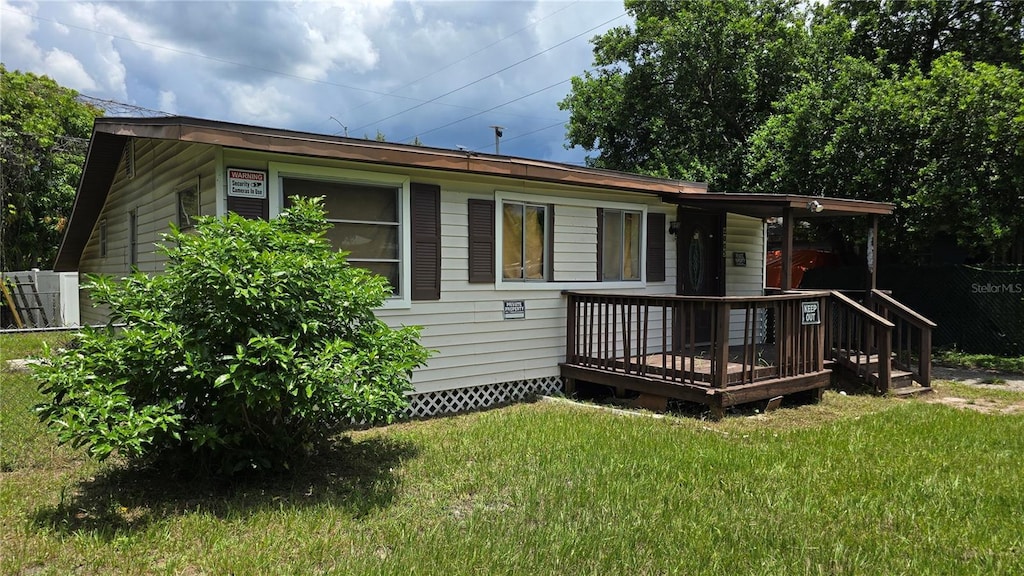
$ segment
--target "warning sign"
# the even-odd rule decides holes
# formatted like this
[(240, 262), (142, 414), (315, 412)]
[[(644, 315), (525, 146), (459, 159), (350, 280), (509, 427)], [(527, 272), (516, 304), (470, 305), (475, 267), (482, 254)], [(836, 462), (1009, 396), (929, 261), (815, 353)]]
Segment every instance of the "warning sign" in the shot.
[(234, 169), (230, 168), (227, 170), (228, 178), (228, 196), (259, 199), (263, 199), (267, 197), (267, 185), (266, 187), (267, 176), (267, 172), (243, 169)]
[(821, 323), (820, 310), (819, 301), (803, 301), (801, 304), (801, 313), (802, 311), (801, 322), (802, 325), (816, 325)]

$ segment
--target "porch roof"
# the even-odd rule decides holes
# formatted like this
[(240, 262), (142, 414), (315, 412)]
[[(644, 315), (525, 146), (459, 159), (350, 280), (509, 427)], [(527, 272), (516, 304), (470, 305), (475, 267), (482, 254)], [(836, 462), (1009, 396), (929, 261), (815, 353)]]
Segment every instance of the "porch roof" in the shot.
[[(732, 193), (707, 193), (677, 198), (677, 202), (683, 207), (700, 210), (728, 212), (762, 218), (782, 216), (788, 208), (795, 216), (802, 219), (841, 216), (868, 215), (889, 215), (894, 211), (895, 205), (890, 203), (816, 196)], [(822, 211), (812, 211), (810, 207), (813, 202), (818, 202)]]

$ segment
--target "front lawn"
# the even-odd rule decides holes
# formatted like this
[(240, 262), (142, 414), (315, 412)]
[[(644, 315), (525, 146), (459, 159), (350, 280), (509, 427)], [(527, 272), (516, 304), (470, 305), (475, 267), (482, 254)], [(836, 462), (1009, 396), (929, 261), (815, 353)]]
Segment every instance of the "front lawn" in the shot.
[[(353, 433), (295, 475), (228, 485), (125, 469), (116, 462), (97, 464), (55, 441), (35, 420), (29, 408), (40, 399), (27, 375), (3, 372), (0, 387), (0, 572), (7, 574), (910, 574), (1024, 574), (1024, 416), (963, 410), (925, 401), (826, 394), (822, 404), (715, 422), (686, 418), (629, 417), (594, 407), (555, 402), (540, 402)], [(1024, 396), (1000, 390), (999, 403), (1020, 403)], [(9, 337), (0, 336), (0, 357), (12, 347)]]

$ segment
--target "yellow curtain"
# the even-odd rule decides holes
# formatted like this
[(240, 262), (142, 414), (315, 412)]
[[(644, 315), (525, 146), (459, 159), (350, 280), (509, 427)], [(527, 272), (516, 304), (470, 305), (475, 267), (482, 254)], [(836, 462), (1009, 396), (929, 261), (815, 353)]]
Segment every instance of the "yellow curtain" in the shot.
[(523, 241), (523, 206), (515, 204), (503, 204), (503, 236), (502, 257), (503, 279), (523, 279)]

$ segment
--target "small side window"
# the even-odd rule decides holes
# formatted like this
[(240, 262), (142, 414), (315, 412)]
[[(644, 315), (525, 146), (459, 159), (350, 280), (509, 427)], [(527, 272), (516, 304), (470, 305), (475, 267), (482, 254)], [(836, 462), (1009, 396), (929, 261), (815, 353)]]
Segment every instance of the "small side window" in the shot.
[(199, 214), (199, 200), (198, 183), (177, 189), (177, 226), (182, 231), (194, 228), (194, 220)]
[(105, 218), (100, 220), (99, 225), (99, 254), (101, 258), (107, 257), (107, 222)]

